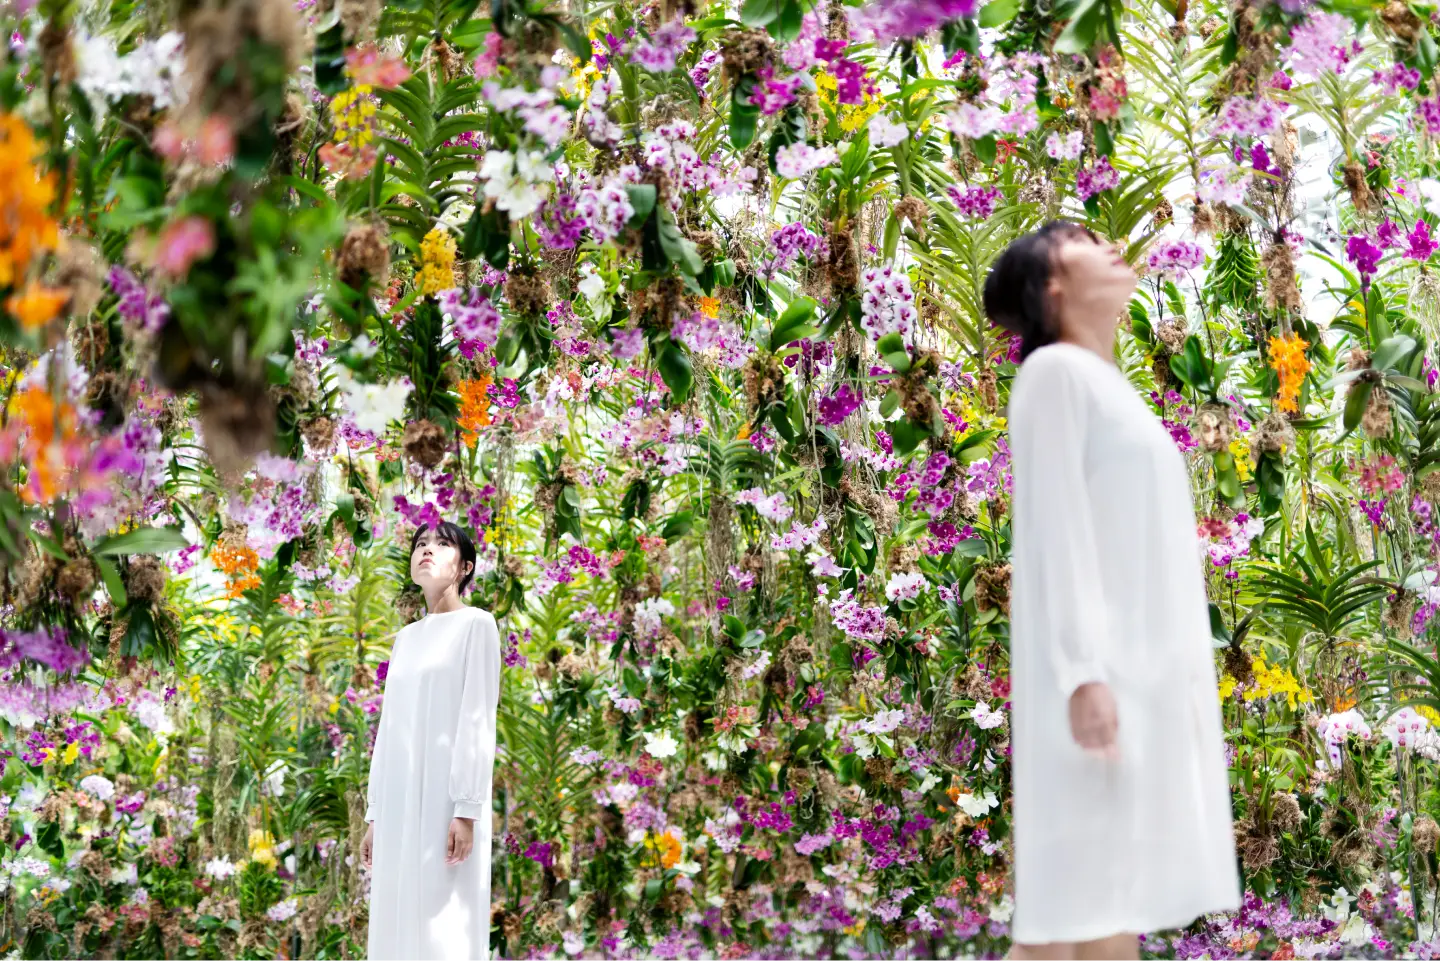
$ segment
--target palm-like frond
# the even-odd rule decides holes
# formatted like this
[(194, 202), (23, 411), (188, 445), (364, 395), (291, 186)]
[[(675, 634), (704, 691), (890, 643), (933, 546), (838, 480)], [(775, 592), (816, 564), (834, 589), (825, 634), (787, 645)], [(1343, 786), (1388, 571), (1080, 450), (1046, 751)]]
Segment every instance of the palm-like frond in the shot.
[(694, 441), (698, 450), (690, 459), (692, 473), (703, 475), (712, 487), (727, 490), (742, 489), (759, 484), (770, 470), (766, 457), (746, 440), (722, 440), (705, 434)]
[[(961, 221), (946, 204), (937, 203), (932, 206), (929, 232), (925, 243), (912, 242), (912, 250), (920, 264), (922, 275), (945, 295), (937, 301), (941, 311), (941, 328), (976, 354), (983, 356), (987, 349), (986, 335), (989, 329), (983, 305), (984, 282), (993, 261), (1008, 244), (1034, 226), (1040, 215), (1035, 205), (1016, 205), (997, 211), (994, 216), (975, 223)], [(941, 196), (950, 178), (932, 165), (917, 162), (917, 171), (927, 181), (932, 195)]]
[[(380, 198), (372, 198), (368, 190), (356, 191), (349, 200), (352, 211), (376, 200), (397, 238), (415, 250), (437, 216), (464, 195), (461, 173), (474, 170), (478, 156), (474, 147), (446, 143), (466, 133), (482, 130), (486, 120), (479, 114), (462, 112), (477, 100), (481, 93), (473, 78), (462, 77), (433, 86), (428, 74), (421, 71), (396, 88), (376, 90), (376, 94), (389, 109), (379, 112), (379, 118), (394, 134), (380, 138), (395, 164)], [(403, 194), (416, 202), (413, 206), (402, 204), (393, 199)]]
[(1167, 140), (1159, 149), (1174, 159), (1190, 165), (1192, 176), (1196, 176), (1201, 161), (1207, 156), (1224, 153), (1224, 142), (1208, 135), (1201, 105), (1205, 91), (1219, 65), (1220, 44), (1215, 43), (1191, 50), (1188, 35), (1177, 36), (1148, 29), (1154, 23), (1142, 19), (1125, 33), (1127, 63), (1138, 75), (1134, 99), (1151, 105), (1145, 119), (1145, 128), (1162, 136)]
[(1303, 578), (1273, 563), (1258, 565), (1264, 575), (1253, 591), (1267, 601), (1269, 610), (1293, 618), (1329, 639), (1341, 636), (1362, 619), (1365, 607), (1382, 599), (1389, 591), (1388, 585), (1379, 578), (1361, 576), (1380, 565), (1380, 561), (1370, 561), (1340, 571), (1331, 578), (1326, 578), (1304, 557), (1297, 553), (1291, 559), (1302, 573)]
[(517, 697), (503, 698), (497, 723), (506, 751), (506, 762), (517, 767), (519, 776), (510, 780), (516, 793), (512, 802), (527, 820), (534, 819), (536, 832), (544, 839), (562, 834), (572, 814), (566, 808), (586, 789), (593, 777), (590, 771), (570, 760), (570, 752), (586, 743), (579, 723), (547, 705), (533, 706)]

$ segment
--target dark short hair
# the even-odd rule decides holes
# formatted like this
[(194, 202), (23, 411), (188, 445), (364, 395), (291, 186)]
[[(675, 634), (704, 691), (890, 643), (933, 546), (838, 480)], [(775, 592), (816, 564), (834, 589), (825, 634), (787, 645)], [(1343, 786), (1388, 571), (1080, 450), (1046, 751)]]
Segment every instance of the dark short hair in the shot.
[(1057, 341), (1060, 335), (1059, 324), (1050, 302), (1048, 288), (1054, 266), (1054, 252), (1060, 241), (1073, 236), (1095, 236), (1088, 228), (1072, 221), (1056, 219), (1013, 241), (997, 258), (985, 282), (983, 293), (984, 310), (993, 322), (1021, 338), (1021, 361), (1038, 348)]
[[(436, 536), (442, 541), (456, 547), (459, 551), (462, 568), (465, 562), (469, 562), (470, 570), (468, 574), (463, 575), (458, 586), (458, 592), (463, 594), (473, 579), (477, 553), (473, 541), (463, 528), (449, 521), (442, 521), (436, 527)], [(413, 532), (409, 554), (413, 557), (419, 538), (431, 525), (422, 524)]]

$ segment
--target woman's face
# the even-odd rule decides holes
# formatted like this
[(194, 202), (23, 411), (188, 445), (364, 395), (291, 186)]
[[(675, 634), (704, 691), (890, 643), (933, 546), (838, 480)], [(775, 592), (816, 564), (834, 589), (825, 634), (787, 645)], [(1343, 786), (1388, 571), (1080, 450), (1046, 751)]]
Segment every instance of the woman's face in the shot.
[(411, 576), (413, 581), (423, 589), (434, 588), (442, 590), (460, 581), (463, 575), (459, 549), (456, 545), (441, 538), (433, 528), (427, 528), (416, 541), (411, 557)]
[(1113, 328), (1134, 290), (1137, 282), (1136, 274), (1123, 255), (1121, 247), (1086, 231), (1076, 231), (1065, 234), (1054, 250), (1054, 269), (1051, 281), (1051, 292), (1060, 308), (1061, 323), (1089, 323), (1108, 324)]

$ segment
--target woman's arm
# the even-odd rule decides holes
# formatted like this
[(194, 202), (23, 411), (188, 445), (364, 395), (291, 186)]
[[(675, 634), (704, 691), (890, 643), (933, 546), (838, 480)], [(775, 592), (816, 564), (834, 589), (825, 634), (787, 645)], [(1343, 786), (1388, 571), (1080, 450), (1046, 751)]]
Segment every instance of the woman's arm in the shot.
[(1093, 525), (1084, 458), (1092, 401), (1076, 361), (1061, 354), (1036, 354), (1028, 363), (1039, 367), (1028, 371), (1011, 402), (1009, 424), (1017, 494), (1023, 494), (1024, 515), (1017, 518), (1014, 537), (1023, 540), (1029, 565), (1027, 603), (1043, 600), (1049, 637), (1046, 651), (1059, 683), (1059, 692), (1067, 701), (1082, 684), (1106, 681), (1103, 663), (1112, 629), (1099, 572), (1100, 562)]
[(496, 717), (500, 693), (501, 660), (498, 627), (492, 614), (483, 611), (472, 622), (466, 642), (463, 689), (450, 776), (450, 793), (454, 806), (454, 817), (475, 819), (490, 816), (489, 805), (496, 739)]

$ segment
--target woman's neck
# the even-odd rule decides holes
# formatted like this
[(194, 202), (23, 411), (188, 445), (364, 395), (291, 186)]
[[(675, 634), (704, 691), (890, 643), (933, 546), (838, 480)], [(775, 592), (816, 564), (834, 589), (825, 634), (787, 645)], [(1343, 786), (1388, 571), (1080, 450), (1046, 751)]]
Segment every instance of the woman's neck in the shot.
[(1114, 354), (1115, 337), (1113, 327), (1103, 333), (1098, 328), (1077, 326), (1066, 330), (1058, 340), (1089, 350), (1111, 365), (1115, 365)]
[(437, 614), (458, 610), (465, 606), (459, 597), (457, 590), (453, 584), (437, 597), (426, 597), (427, 614)]

